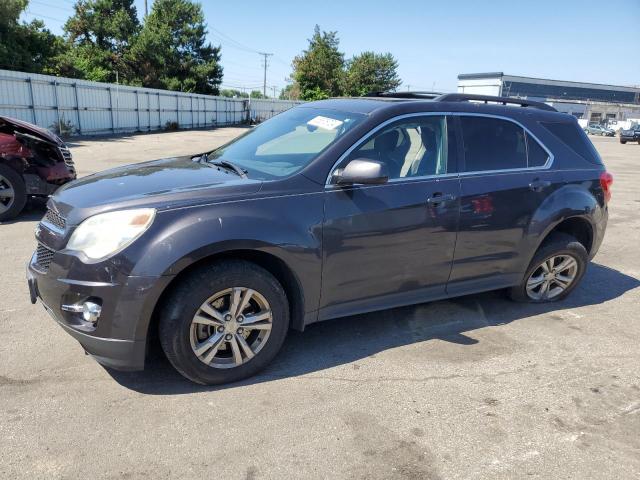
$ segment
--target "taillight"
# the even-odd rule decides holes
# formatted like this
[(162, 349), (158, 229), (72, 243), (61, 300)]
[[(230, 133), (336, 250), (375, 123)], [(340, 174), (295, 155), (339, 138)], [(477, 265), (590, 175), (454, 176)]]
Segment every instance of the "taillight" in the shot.
[(613, 182), (613, 176), (609, 173), (605, 171), (601, 173), (600, 178), (600, 184), (602, 188), (604, 195), (605, 202), (609, 202), (611, 198), (611, 186)]

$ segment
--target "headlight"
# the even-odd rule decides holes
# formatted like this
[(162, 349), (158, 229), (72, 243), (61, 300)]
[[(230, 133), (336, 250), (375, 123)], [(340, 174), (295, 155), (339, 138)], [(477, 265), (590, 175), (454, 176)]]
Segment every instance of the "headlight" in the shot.
[(147, 230), (152, 223), (155, 216), (155, 209), (146, 208), (142, 209), (122, 210), (96, 215), (85, 220), (76, 228), (67, 245), (67, 249), (83, 252), (91, 261), (98, 261), (114, 254), (128, 246)]

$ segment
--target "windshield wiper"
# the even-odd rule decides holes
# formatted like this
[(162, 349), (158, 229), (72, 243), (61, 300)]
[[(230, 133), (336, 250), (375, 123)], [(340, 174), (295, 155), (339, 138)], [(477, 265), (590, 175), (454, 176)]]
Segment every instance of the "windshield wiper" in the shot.
[(220, 159), (220, 160), (209, 161), (208, 157), (208, 153), (203, 153), (198, 161), (201, 163), (205, 163), (219, 167), (225, 168), (234, 172), (243, 179), (248, 178), (247, 171), (243, 169), (237, 165), (227, 160)]
[(246, 170), (245, 170), (233, 163), (226, 160), (218, 160), (209, 162), (207, 162), (213, 165), (222, 167), (233, 171), (238, 174), (242, 178), (248, 178)]

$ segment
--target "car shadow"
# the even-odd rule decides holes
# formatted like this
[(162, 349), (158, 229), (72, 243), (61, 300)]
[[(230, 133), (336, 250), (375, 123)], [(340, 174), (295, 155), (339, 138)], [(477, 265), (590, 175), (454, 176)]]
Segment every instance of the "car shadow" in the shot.
[(0, 225), (8, 225), (25, 222), (34, 221), (40, 221), (42, 218), (46, 210), (46, 199), (36, 198), (38, 199), (30, 199), (22, 212), (15, 218), (6, 221), (0, 222)]
[(108, 373), (122, 386), (141, 393), (155, 395), (173, 395), (233, 388), (302, 375), (353, 362), (386, 350), (406, 345), (437, 339), (470, 346), (479, 342), (464, 333), (484, 327), (502, 325), (546, 313), (604, 303), (640, 286), (639, 280), (613, 269), (597, 264), (591, 264), (582, 284), (564, 301), (546, 304), (530, 304), (514, 303), (507, 299), (502, 291), (497, 291), (343, 318), (310, 325), (303, 333), (291, 331), (279, 355), (269, 367), (259, 374), (245, 381), (219, 386), (198, 386), (180, 376), (162, 355), (153, 355), (143, 372), (123, 372), (107, 369)]

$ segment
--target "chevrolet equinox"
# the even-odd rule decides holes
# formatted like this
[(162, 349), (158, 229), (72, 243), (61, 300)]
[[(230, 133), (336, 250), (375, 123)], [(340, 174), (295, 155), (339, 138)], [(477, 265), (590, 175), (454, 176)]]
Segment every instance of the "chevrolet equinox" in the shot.
[(116, 369), (143, 369), (149, 343), (156, 337), (171, 364), (188, 379), (206, 385), (245, 379), (266, 366), (280, 349), (290, 328), (301, 330), (318, 321), (502, 288), (514, 301), (549, 302), (565, 299), (578, 285), (602, 242), (607, 222), (612, 178), (576, 119), (542, 103), (507, 98), (449, 94), (436, 97), (402, 93), (305, 103), (278, 115), (215, 150), (196, 155), (134, 164), (88, 176), (63, 186), (49, 200), (46, 214), (36, 229), (37, 245), (26, 274), (33, 304), (39, 297), (48, 313), (100, 363)]

